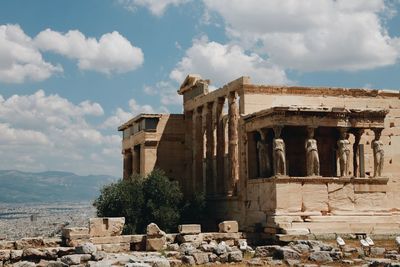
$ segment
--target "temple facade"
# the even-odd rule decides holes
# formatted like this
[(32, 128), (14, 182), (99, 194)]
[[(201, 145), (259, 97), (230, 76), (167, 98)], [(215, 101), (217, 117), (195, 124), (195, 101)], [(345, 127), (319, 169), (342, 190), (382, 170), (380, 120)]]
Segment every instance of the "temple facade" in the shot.
[(262, 231), (267, 235), (285, 237), (293, 235), (314, 235), (364, 233), (377, 236), (400, 233), (400, 95), (397, 91), (338, 88), (319, 88), (284, 86), (253, 85), (248, 77), (241, 77), (210, 93), (208, 89), (209, 82), (196, 75), (188, 75), (178, 91), (183, 97), (183, 114), (141, 114), (119, 127), (123, 133), (124, 179), (136, 174), (145, 174), (156, 168), (163, 169), (170, 178), (178, 180), (186, 196), (203, 192), (214, 209), (214, 220), (236, 219), (245, 231)]

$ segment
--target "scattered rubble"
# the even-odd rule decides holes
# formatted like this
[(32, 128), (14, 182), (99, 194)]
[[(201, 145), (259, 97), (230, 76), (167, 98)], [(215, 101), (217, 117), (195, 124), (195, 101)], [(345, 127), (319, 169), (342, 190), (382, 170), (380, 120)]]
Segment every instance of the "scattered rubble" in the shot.
[(250, 266), (273, 266), (277, 265), (290, 266), (317, 266), (321, 265), (348, 266), (400, 266), (400, 254), (393, 239), (393, 249), (388, 249), (374, 244), (368, 255), (359, 247), (358, 242), (349, 242), (344, 245), (313, 240), (298, 240), (282, 244), (255, 246), (251, 246), (251, 239), (245, 239), (246, 235), (237, 231), (237, 222), (224, 222), (217, 233), (202, 233), (200, 225), (180, 225), (178, 234), (168, 234), (163, 231), (154, 223), (148, 225), (146, 235), (121, 235), (124, 218), (98, 218), (90, 220), (89, 228), (76, 227), (64, 228), (62, 238), (25, 238), (14, 241), (0, 240), (0, 267), (53, 267), (76, 266), (101, 267), (114, 266), (137, 267), (146, 267), (150, 266), (163, 267), (186, 265), (244, 264)]

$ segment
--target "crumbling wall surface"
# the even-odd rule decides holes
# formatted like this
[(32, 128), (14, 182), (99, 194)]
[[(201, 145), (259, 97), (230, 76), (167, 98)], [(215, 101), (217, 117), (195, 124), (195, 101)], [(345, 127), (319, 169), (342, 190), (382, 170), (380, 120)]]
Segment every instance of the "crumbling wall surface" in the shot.
[(326, 234), (339, 232), (348, 234), (362, 232), (372, 234), (387, 234), (400, 233), (400, 224), (399, 215), (395, 208), (396, 203), (392, 202), (387, 193), (389, 185), (387, 178), (350, 178), (343, 180), (345, 178), (289, 178), (270, 178), (249, 180), (247, 186), (246, 219), (242, 229), (253, 230), (256, 224), (261, 224), (266, 232), (274, 234), (294, 228), (304, 228), (306, 233)]

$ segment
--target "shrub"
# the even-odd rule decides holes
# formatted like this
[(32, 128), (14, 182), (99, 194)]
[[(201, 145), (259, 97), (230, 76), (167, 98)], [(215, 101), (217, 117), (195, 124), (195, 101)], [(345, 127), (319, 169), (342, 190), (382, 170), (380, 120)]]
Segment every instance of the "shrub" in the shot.
[(128, 180), (122, 180), (103, 187), (99, 196), (93, 203), (97, 210), (97, 216), (102, 217), (125, 217), (126, 222), (124, 232), (127, 233), (134, 233), (138, 231), (137, 226), (141, 224), (140, 219), (144, 202), (143, 189), (143, 183), (141, 177), (135, 177), (134, 179)]
[(122, 180), (106, 186), (102, 189), (99, 197), (94, 201), (94, 205), (97, 209), (97, 216), (102, 217), (117, 217), (122, 216), (126, 218), (126, 223), (124, 233), (143, 233), (149, 223), (154, 222), (166, 231), (176, 231), (177, 225), (179, 224), (183, 207), (183, 195), (177, 182), (169, 180), (161, 170), (154, 170), (145, 178), (138, 176), (134, 176), (128, 180)]

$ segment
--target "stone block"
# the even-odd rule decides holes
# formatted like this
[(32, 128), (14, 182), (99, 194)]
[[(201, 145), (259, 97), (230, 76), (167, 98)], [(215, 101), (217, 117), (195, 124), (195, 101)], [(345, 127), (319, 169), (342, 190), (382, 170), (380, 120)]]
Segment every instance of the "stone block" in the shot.
[(90, 237), (115, 236), (118, 236), (122, 234), (122, 232), (125, 222), (125, 218), (123, 217), (109, 217), (107, 218), (90, 218), (89, 221), (89, 233)]
[(69, 265), (78, 265), (82, 262), (84, 262), (90, 260), (91, 256), (92, 255), (84, 254), (76, 254), (74, 255), (68, 255), (61, 257), (61, 262), (62, 262)]
[(282, 229), (282, 233), (284, 234), (293, 235), (308, 235), (310, 233), (309, 229), (305, 228), (289, 228), (287, 229)]
[(193, 255), (192, 255), (194, 259), (196, 264), (201, 265), (205, 264), (209, 262), (209, 257), (207, 253), (199, 252), (197, 253), (193, 253)]
[(302, 195), (301, 184), (295, 183), (277, 183), (276, 186), (276, 209), (279, 210), (287, 212), (298, 212), (302, 211)]
[(203, 234), (195, 234), (191, 235), (178, 235), (178, 237), (177, 238), (180, 243), (195, 243), (199, 245), (200, 245), (203, 240)]
[(35, 237), (33, 238), (23, 238), (19, 240), (16, 241), (15, 244), (16, 249), (36, 248), (39, 248), (44, 246), (44, 242), (42, 237)]
[(242, 233), (238, 232), (240, 233), (204, 233), (202, 234), (203, 238), (203, 241), (213, 241), (213, 240), (217, 242), (229, 240), (235, 240), (242, 239), (243, 237)]
[(242, 251), (233, 251), (228, 253), (228, 261), (231, 262), (241, 262), (243, 259), (243, 255)]
[(62, 231), (62, 236), (67, 239), (76, 239), (85, 238), (89, 238), (89, 229), (85, 227), (67, 227), (69, 228), (64, 228)]
[(0, 241), (0, 250), (13, 249), (15, 249), (15, 241)]
[(10, 255), (11, 251), (9, 250), (0, 250), (0, 261), (8, 261), (10, 259)]
[(23, 250), (23, 257), (26, 258), (32, 258), (39, 259), (44, 258), (46, 257), (46, 253), (42, 250), (35, 248), (27, 248)]
[(316, 211), (327, 212), (328, 210), (328, 189), (326, 184), (311, 184), (307, 183), (302, 186), (302, 188), (303, 210), (307, 212), (308, 211)]
[(276, 191), (275, 184), (271, 183), (263, 183), (259, 185), (257, 185), (259, 188), (258, 203), (259, 201), (260, 210), (266, 212), (270, 211), (274, 211), (277, 204), (276, 201), (275, 194), (276, 196)]
[(355, 194), (355, 209), (357, 209), (357, 211), (389, 211), (389, 210), (387, 206), (387, 197), (385, 193), (378, 192), (375, 192), (371, 193), (361, 193)]
[(127, 243), (140, 243), (144, 241), (145, 237), (145, 235), (122, 235), (120, 236), (116, 236), (96, 237), (92, 237), (88, 240), (92, 243), (95, 244), (108, 244)]
[(220, 223), (219, 224), (219, 232), (224, 233), (237, 233), (239, 231), (238, 222), (236, 221), (224, 221)]
[(45, 238), (44, 237), (43, 242), (44, 247), (57, 247), (61, 245), (62, 241), (62, 239), (60, 238)]
[(97, 249), (95, 245), (91, 243), (85, 243), (81, 245), (76, 247), (75, 250), (76, 253), (79, 254), (93, 254), (97, 252)]
[(329, 183), (328, 186), (328, 201), (331, 212), (342, 211), (350, 211), (354, 210), (354, 201), (355, 203), (354, 188), (352, 183), (345, 184)]
[(128, 243), (121, 243), (117, 244), (105, 244), (101, 245), (101, 250), (107, 253), (115, 253), (126, 252), (130, 251), (130, 244)]
[(11, 260), (20, 260), (22, 258), (23, 254), (23, 250), (11, 250), (10, 257)]
[(180, 225), (178, 226), (178, 230), (180, 234), (197, 234), (201, 233), (201, 225), (199, 224), (183, 224), (185, 225)]
[(70, 247), (75, 247), (83, 244), (87, 242), (89, 242), (89, 238), (85, 239), (67, 239), (65, 240), (65, 244)]
[(387, 191), (387, 187), (389, 187), (385, 184), (354, 184), (354, 192), (356, 193), (360, 193), (377, 192), (381, 192), (386, 193)]
[(147, 236), (156, 237), (166, 236), (165, 232), (160, 229), (157, 224), (153, 223), (149, 223), (151, 224), (147, 225), (146, 232)]
[(166, 237), (164, 236), (160, 237), (153, 237), (151, 238), (147, 237), (146, 242), (146, 251), (159, 251), (165, 248), (166, 246)]

